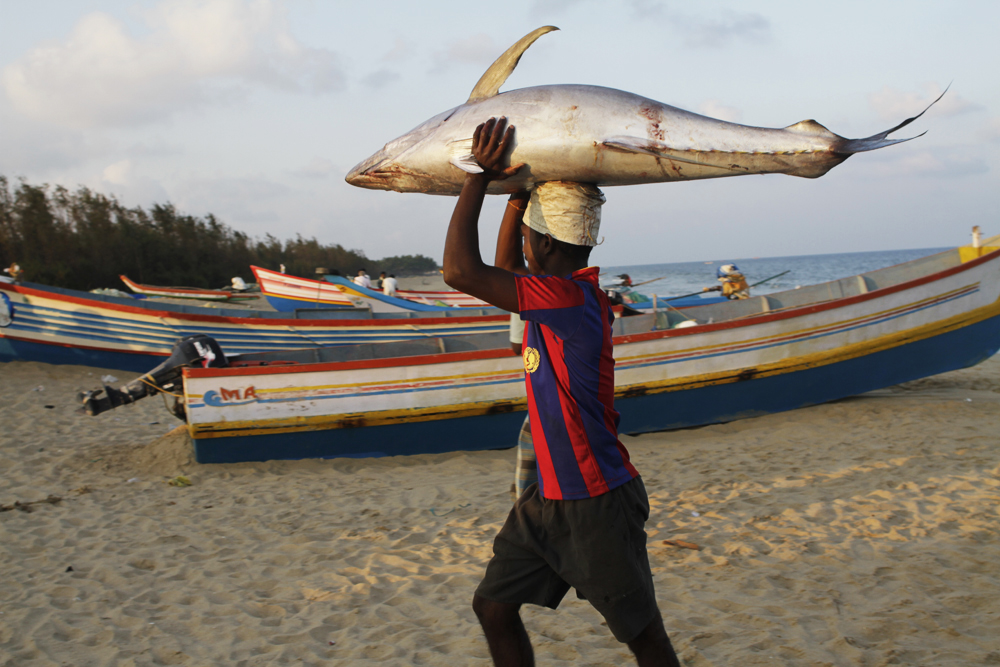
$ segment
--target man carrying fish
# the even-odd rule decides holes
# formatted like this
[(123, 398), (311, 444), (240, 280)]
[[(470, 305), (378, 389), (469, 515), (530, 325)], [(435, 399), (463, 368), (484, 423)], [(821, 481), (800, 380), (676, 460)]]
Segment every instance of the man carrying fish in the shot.
[[(614, 386), (611, 329), (613, 314), (598, 281), (598, 268), (588, 266), (589, 254), (596, 241), (603, 196), (595, 186), (578, 183), (540, 183), (527, 203), (517, 193), (508, 204), (497, 255), (503, 267), (485, 265), (479, 253), (478, 220), (488, 186), (516, 174), (522, 165), (504, 166), (515, 132), (503, 118), (478, 125), (473, 136), (472, 154), (482, 171), (466, 175), (448, 230), (444, 254), (444, 279), (450, 286), (516, 314), (527, 322), (523, 352), (529, 412), (540, 480), (517, 499), (493, 545), (494, 554), (472, 601), (496, 665), (534, 665), (533, 650), (518, 610), (525, 603), (556, 608), (571, 586), (603, 615), (614, 636), (632, 650), (640, 666), (679, 665), (657, 607), (643, 529), (650, 510), (643, 483), (617, 433), (619, 417), (613, 406)], [(517, 233), (523, 233), (523, 256), (514, 250), (521, 247)]]

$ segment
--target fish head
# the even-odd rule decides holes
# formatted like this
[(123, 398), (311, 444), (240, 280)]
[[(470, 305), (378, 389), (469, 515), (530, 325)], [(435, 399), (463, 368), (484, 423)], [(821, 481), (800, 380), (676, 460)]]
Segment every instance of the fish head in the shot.
[(424, 165), (419, 147), (437, 132), (442, 125), (455, 113), (457, 107), (433, 117), (407, 133), (387, 143), (382, 149), (353, 167), (347, 175), (345, 179), (349, 184), (368, 189), (391, 190), (402, 192), (426, 192), (433, 191), (438, 180)]

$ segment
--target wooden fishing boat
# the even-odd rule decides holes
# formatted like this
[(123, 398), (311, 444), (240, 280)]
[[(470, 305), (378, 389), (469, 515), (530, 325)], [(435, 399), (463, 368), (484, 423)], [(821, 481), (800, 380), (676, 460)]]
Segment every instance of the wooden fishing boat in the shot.
[(124, 275), (119, 275), (120, 279), (126, 284), (133, 293), (154, 297), (190, 299), (213, 301), (224, 301), (256, 298), (256, 295), (225, 290), (218, 290), (184, 287), (165, 287), (142, 284), (134, 282)]
[(251, 266), (262, 293), (270, 305), (280, 312), (289, 312), (299, 309), (313, 307), (321, 308), (332, 307), (369, 307), (375, 312), (396, 312), (402, 310), (419, 310), (426, 311), (452, 307), (471, 308), (489, 308), (489, 303), (457, 291), (429, 291), (397, 290), (397, 297), (388, 297), (379, 292), (355, 285), (351, 280), (338, 276), (328, 276), (321, 281), (291, 276), (259, 267)]
[(300, 309), (311, 308), (332, 308), (355, 309), (364, 305), (360, 299), (352, 299), (336, 286), (327, 282), (293, 276), (255, 266), (250, 266), (262, 293), (270, 305), (278, 312), (293, 312)]
[(0, 361), (28, 360), (59, 364), (77, 364), (144, 372), (167, 357), (177, 339), (195, 333), (204, 333), (216, 339), (226, 355), (422, 338), (509, 331), (509, 315), (496, 309), (467, 309), (437, 312), (372, 313), (368, 310), (344, 309), (314, 309), (291, 314), (235, 308), (178, 304), (103, 295), (0, 279)]
[[(443, 301), (432, 302), (431, 299), (422, 297), (418, 300), (393, 296), (388, 296), (378, 291), (360, 286), (341, 276), (325, 276), (326, 281), (334, 285), (350, 298), (375, 312), (395, 312), (408, 311), (429, 312), (474, 307), (491, 307), (488, 303), (459, 292), (451, 292), (457, 296), (452, 299), (450, 304)], [(411, 292), (411, 294), (447, 294), (440, 292), (429, 292), (419, 293)]]
[[(616, 406), (622, 417), (620, 431), (629, 434), (727, 421), (808, 406), (980, 363), (1000, 347), (1000, 237), (981, 247), (967, 246), (848, 278), (743, 300), (619, 319), (614, 323)], [(443, 339), (325, 350), (321, 359), (304, 357), (311, 352), (241, 355), (227, 368), (183, 368), (183, 408), (198, 462), (213, 462), (320, 457), (392, 455), (511, 447), (526, 408), (522, 360), (506, 349), (502, 336)]]

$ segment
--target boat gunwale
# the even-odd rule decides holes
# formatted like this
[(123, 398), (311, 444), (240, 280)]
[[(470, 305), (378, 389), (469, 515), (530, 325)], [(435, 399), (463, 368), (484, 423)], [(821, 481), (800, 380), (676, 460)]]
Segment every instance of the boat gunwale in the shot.
[(174, 296), (178, 298), (190, 298), (194, 295), (205, 295), (201, 297), (210, 300), (229, 300), (232, 296), (232, 292), (214, 289), (189, 287), (168, 287), (148, 285), (135, 282), (122, 273), (118, 277), (134, 292), (138, 294), (157, 296)]
[[(43, 285), (41, 289), (12, 283), (0, 282), (0, 290), (36, 297), (71, 303), (80, 306), (111, 310), (117, 312), (148, 316), (152, 318), (192, 322), (212, 322), (255, 326), (326, 328), (331, 327), (389, 327), (403, 325), (416, 328), (421, 325), (488, 323), (509, 320), (509, 314), (453, 316), (409, 318), (405, 317), (393, 318), (389, 317), (365, 319), (309, 319), (240, 317), (160, 310), (150, 307), (126, 305), (49, 291)], [(430, 337), (434, 332), (426, 332)]]
[[(990, 261), (1000, 258), (1000, 248), (961, 264), (900, 283), (876, 289), (866, 293), (789, 308), (778, 311), (692, 327), (625, 335), (613, 337), (614, 345), (635, 343), (728, 330), (800, 317), (870, 301), (956, 275)], [(516, 356), (505, 347), (491, 350), (456, 352), (362, 360), (273, 366), (210, 368), (184, 368), (184, 378), (234, 377), (238, 376), (357, 370), (393, 367), (405, 367), (477, 360), (485, 360)], [(937, 254), (954, 252), (957, 248)]]

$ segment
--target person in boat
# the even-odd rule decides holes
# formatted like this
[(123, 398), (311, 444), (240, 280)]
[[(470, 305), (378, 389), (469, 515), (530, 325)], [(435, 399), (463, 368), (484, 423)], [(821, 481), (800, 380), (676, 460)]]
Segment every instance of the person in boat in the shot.
[(398, 287), (398, 282), (393, 273), (391, 274), (382, 281), (382, 290), (384, 295), (388, 296), (395, 297)]
[(750, 288), (745, 277), (740, 270), (735, 264), (724, 264), (717, 271), (717, 279), (721, 284), (716, 286), (703, 288), (703, 291), (721, 291), (724, 297), (732, 300), (745, 299), (750, 297)]
[(379, 273), (379, 278), (373, 281), (372, 289), (379, 291), (382, 291), (384, 283), (387, 278), (387, 275), (385, 271)]
[(359, 269), (357, 276), (353, 278), (353, 282), (358, 285), (366, 288), (371, 289), (371, 281), (364, 268)]
[(17, 284), (21, 283), (23, 276), (23, 271), (21, 267), (15, 261), (10, 267), (3, 269), (3, 272), (9, 275), (13, 281), (13, 282)]
[[(518, 498), (493, 543), (493, 554), (472, 602), (496, 665), (534, 665), (532, 647), (518, 610), (525, 603), (556, 608), (571, 586), (603, 615), (615, 638), (629, 646), (640, 665), (679, 665), (657, 608), (644, 528), (650, 510), (643, 483), (616, 431), (620, 418), (613, 405), (612, 311), (598, 281), (599, 269), (588, 265), (591, 248), (596, 244), (603, 195), (592, 184), (550, 183), (537, 185), (523, 209), (524, 196), (512, 196), (504, 215), (507, 267), (485, 265), (479, 252), (478, 220), (489, 182), (513, 176), (523, 165), (503, 166), (515, 132), (504, 120), (490, 119), (474, 131), (472, 153), (483, 172), (467, 175), (448, 228), (444, 253), (444, 279), (449, 286), (517, 314), (527, 322), (523, 348), (528, 404), (538, 464), (539, 481)], [(572, 199), (573, 205), (552, 204), (564, 195)], [(514, 252), (523, 238), (523, 256)], [(541, 189), (559, 196), (538, 196)]]

